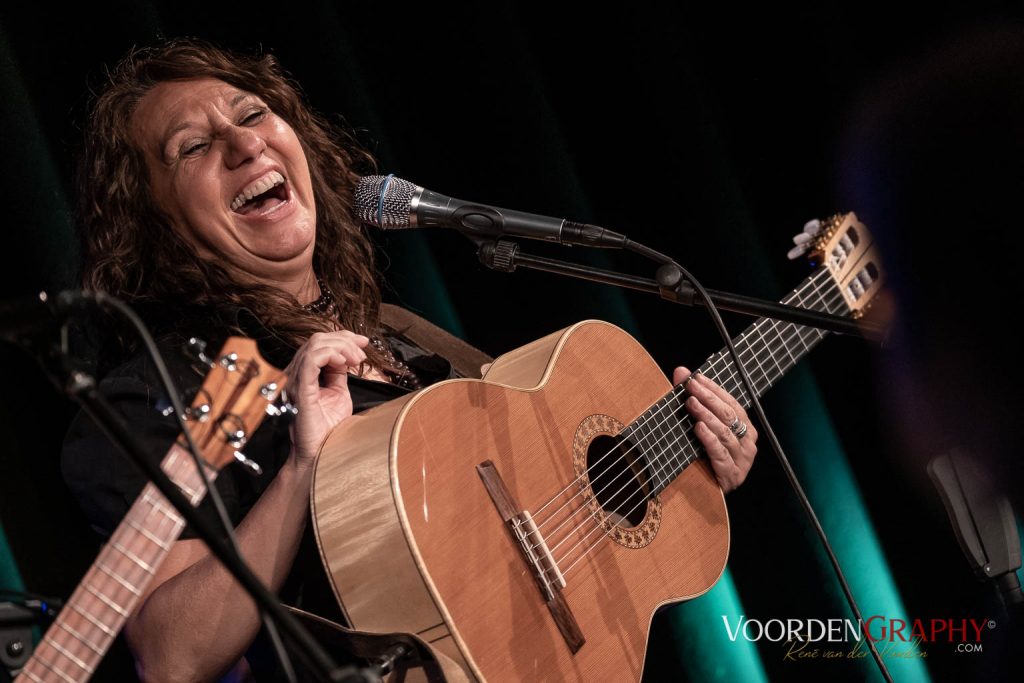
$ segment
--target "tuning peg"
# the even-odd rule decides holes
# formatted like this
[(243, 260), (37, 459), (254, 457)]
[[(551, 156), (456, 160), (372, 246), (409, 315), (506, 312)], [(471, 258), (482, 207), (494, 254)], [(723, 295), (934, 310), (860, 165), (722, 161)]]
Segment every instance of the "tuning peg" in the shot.
[(259, 464), (245, 456), (241, 451), (235, 450), (234, 455), (235, 459), (247, 468), (251, 475), (261, 475), (263, 472)]
[[(272, 415), (281, 417), (290, 422), (298, 413), (298, 409), (289, 399), (286, 390), (282, 390), (276, 402), (268, 406), (267, 410)], [(270, 412), (272, 407), (275, 412)]]
[(214, 367), (214, 361), (204, 353), (208, 344), (203, 340), (195, 337), (190, 337), (186, 345), (186, 353), (194, 358), (209, 368)]
[(802, 231), (793, 236), (793, 241), (796, 246), (789, 250), (786, 257), (790, 260), (795, 260), (805, 255), (810, 249), (814, 242), (814, 238), (821, 232), (822, 224), (819, 219), (815, 218), (806, 222), (803, 227)]
[(803, 228), (803, 232), (812, 236), (817, 235), (821, 230), (822, 225), (820, 219), (815, 218), (806, 222)]
[[(181, 401), (185, 408), (185, 419), (203, 422), (209, 418), (212, 409), (211, 404), (212, 399), (204, 389), (192, 387), (191, 389), (182, 392)], [(174, 407), (165, 397), (160, 400), (157, 405), (157, 409), (164, 417), (168, 417), (174, 414)], [(196, 402), (194, 397), (191, 405), (185, 397), (191, 393), (197, 398), (202, 396), (201, 402)]]

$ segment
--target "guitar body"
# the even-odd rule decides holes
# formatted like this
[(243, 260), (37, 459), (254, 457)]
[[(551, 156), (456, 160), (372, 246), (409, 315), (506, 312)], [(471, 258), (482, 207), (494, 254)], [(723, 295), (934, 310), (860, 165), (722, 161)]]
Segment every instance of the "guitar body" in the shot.
[[(626, 532), (607, 534), (585, 478), (578, 481), (589, 439), (630, 423), (670, 389), (669, 382), (646, 351), (624, 331), (605, 323), (587, 320), (498, 358), (483, 380), (453, 379), (347, 419), (324, 443), (315, 472), (312, 501), (318, 544), (338, 599), (352, 626), (365, 631), (410, 631), (459, 664), (469, 676), (487, 680), (581, 681), (586, 680), (640, 680), (651, 617), (658, 606), (691, 598), (709, 590), (724, 570), (729, 548), (728, 519), (722, 493), (704, 460), (690, 467), (648, 505), (642, 522)], [(532, 513), (546, 539), (554, 557), (570, 556), (559, 564), (566, 583), (562, 593), (586, 643), (573, 655), (545, 604), (541, 590), (477, 472), (477, 464), (490, 459), (516, 504)], [(543, 519), (561, 506), (562, 512), (545, 527)], [(579, 510), (567, 524), (558, 525), (574, 506)]]

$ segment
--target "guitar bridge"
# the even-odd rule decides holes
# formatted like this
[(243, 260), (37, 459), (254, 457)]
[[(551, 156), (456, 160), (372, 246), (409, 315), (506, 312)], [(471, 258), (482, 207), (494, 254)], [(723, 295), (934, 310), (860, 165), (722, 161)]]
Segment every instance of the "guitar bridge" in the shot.
[(492, 462), (488, 460), (478, 464), (477, 470), (497, 510), (516, 542), (522, 556), (534, 577), (547, 606), (571, 652), (575, 654), (585, 644), (585, 639), (562, 593), (562, 589), (566, 586), (565, 580), (544, 540), (528, 512), (518, 507)]
[(529, 512), (524, 510), (518, 513), (507, 521), (514, 536), (519, 542), (521, 551), (533, 569), (535, 574), (547, 600), (554, 599), (554, 588), (564, 588), (566, 584), (564, 577), (557, 565), (543, 537), (540, 533)]

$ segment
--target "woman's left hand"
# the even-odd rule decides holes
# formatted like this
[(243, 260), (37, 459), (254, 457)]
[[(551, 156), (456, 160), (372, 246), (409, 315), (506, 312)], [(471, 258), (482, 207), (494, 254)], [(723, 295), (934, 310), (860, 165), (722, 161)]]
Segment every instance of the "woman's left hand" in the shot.
[[(707, 451), (712, 468), (723, 491), (727, 493), (738, 487), (746, 479), (756, 454), (757, 431), (750, 423), (746, 412), (733, 397), (713, 381), (698, 372), (686, 386), (690, 396), (686, 402), (686, 407), (696, 421), (695, 432)], [(680, 366), (673, 373), (674, 384), (686, 382), (691, 376), (690, 370)]]

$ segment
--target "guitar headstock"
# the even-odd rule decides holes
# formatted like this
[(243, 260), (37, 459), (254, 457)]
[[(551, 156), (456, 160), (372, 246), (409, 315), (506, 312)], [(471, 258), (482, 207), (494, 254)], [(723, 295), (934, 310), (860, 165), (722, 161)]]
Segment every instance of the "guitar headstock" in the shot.
[(860, 222), (855, 214), (851, 212), (834, 216), (820, 223), (820, 228), (808, 243), (806, 250), (812, 265), (824, 267), (829, 271), (853, 316), (857, 318), (862, 316), (882, 287), (884, 276), (881, 260), (872, 236), (864, 224)]
[[(187, 411), (187, 417), (193, 438), (202, 451), (204, 460), (217, 470), (237, 459), (258, 471), (258, 466), (244, 458), (240, 451), (267, 414), (276, 415), (283, 411), (274, 405), (282, 393), (286, 380), (285, 374), (261, 358), (254, 340), (240, 337), (230, 337), (215, 357), (206, 356), (203, 342), (191, 339), (190, 344), (197, 356), (209, 369), (201, 389), (197, 393)], [(178, 442), (185, 445), (183, 435)]]

